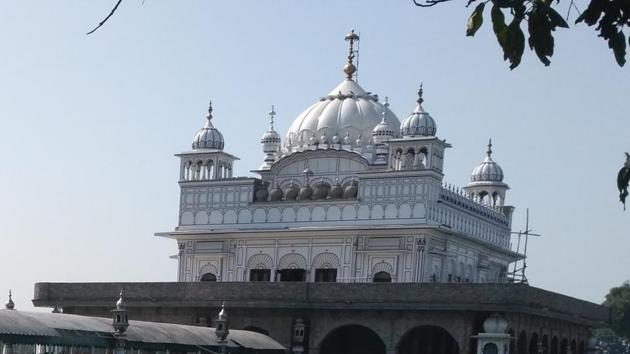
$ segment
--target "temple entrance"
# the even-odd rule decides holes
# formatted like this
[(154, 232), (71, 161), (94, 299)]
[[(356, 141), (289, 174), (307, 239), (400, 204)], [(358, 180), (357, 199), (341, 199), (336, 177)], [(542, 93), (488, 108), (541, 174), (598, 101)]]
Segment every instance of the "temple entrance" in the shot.
[(402, 338), (398, 346), (397, 354), (459, 354), (458, 346), (455, 340), (447, 331), (440, 327), (434, 326), (420, 326), (408, 331)]
[(385, 345), (377, 334), (373, 331), (366, 327), (358, 325), (346, 325), (338, 328), (332, 331), (325, 337), (320, 346), (319, 354), (386, 354)]

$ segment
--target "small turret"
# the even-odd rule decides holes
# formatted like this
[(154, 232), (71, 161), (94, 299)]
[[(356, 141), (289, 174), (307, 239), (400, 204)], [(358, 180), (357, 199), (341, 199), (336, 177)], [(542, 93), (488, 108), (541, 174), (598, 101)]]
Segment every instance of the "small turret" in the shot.
[(123, 292), (122, 288), (120, 292), (120, 296), (116, 304), (116, 309), (112, 310), (113, 317), (113, 321), (114, 335), (119, 336), (124, 336), (125, 332), (129, 326), (128, 319), (128, 312), (125, 305), (123, 296)]
[(224, 343), (226, 340), (229, 333), (229, 327), (228, 322), (227, 313), (225, 309), (224, 303), (221, 304), (221, 310), (218, 315), (217, 319), (215, 321), (215, 332), (217, 339), (218, 343)]
[(273, 163), (277, 160), (278, 156), (278, 152), (281, 145), (281, 138), (279, 134), (274, 130), (274, 118), (276, 114), (273, 104), (269, 113), (269, 128), (264, 134), (261, 139), (261, 142), (265, 156), (264, 161), (260, 169), (269, 169)]
[(9, 291), (7, 304), (6, 302), (5, 307), (8, 310), (13, 310), (15, 309), (15, 305), (12, 299), (12, 293), (10, 289)]

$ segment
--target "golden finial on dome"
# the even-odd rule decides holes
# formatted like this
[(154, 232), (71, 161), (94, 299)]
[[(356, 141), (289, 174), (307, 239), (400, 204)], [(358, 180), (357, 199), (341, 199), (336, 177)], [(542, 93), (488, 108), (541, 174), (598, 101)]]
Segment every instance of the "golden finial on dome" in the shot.
[(489, 142), (487, 146), (488, 146), (487, 155), (489, 157), (491, 157), (492, 151), (492, 142), (490, 137)]
[(418, 98), (417, 100), (418, 104), (422, 104), (424, 100), (423, 99), (423, 84), (421, 83), (419, 88), (418, 91)]
[(347, 63), (344, 67), (344, 72), (346, 75), (346, 79), (351, 80), (354, 74), (356, 73), (357, 69), (353, 62), (354, 56), (355, 58), (354, 51), (354, 42), (359, 40), (359, 35), (354, 32), (353, 28), (350, 33), (345, 36), (345, 40), (349, 42), (349, 53), (347, 57)]

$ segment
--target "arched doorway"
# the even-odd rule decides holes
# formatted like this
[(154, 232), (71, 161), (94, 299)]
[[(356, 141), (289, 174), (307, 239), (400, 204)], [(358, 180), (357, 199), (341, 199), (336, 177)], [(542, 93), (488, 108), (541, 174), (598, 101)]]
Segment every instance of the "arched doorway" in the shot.
[(519, 336), (517, 345), (518, 349), (518, 354), (527, 354), (527, 335), (525, 331), (521, 331), (521, 332)]
[(200, 279), (200, 281), (205, 282), (216, 282), (217, 280), (216, 275), (211, 273), (204, 273)]
[(390, 283), (392, 280), (390, 273), (384, 271), (380, 271), (376, 273), (375, 273), (373, 277), (373, 282), (386, 282)]
[(507, 332), (510, 336), (509, 349), (509, 353), (516, 354), (516, 340), (515, 336), (514, 331), (513, 329), (509, 329)]
[(397, 350), (397, 354), (422, 354), (426, 353), (437, 354), (457, 354), (459, 353), (457, 341), (443, 328), (435, 326), (420, 326), (408, 331), (402, 338), (399, 343)]
[(553, 336), (551, 342), (551, 347), (550, 354), (559, 354), (559, 345), (558, 338), (557, 336)]
[(358, 325), (346, 325), (335, 329), (328, 334), (321, 343), (319, 354), (386, 354), (385, 345), (378, 335), (373, 331), (366, 327)]
[(496, 344), (494, 343), (487, 343), (483, 348), (483, 354), (498, 354), (498, 348)]
[(542, 347), (542, 343), (540, 341), (537, 333), (533, 333), (530, 338), (529, 345), (529, 353), (532, 354), (537, 354), (538, 352), (539, 346)]

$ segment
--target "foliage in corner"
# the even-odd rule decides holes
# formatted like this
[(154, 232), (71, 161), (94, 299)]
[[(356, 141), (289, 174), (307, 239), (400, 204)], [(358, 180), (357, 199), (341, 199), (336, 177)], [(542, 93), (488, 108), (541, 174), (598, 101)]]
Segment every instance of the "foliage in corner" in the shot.
[(605, 305), (611, 308), (611, 329), (619, 336), (630, 340), (630, 281), (627, 281), (620, 286), (612, 288), (606, 296), (604, 304)]
[[(569, 28), (567, 21), (552, 7), (554, 0), (467, 0), (467, 7), (476, 2), (480, 1), (467, 20), (466, 36), (474, 36), (483, 23), (484, 9), (491, 6), (490, 13), (493, 31), (502, 50), (504, 59), (510, 62), (510, 70), (519, 66), (525, 48), (525, 34), (523, 28), (527, 31), (527, 44), (545, 66), (550, 65), (550, 59), (553, 55), (555, 43), (553, 33), (558, 27)], [(598, 24), (596, 29), (612, 50), (618, 65), (623, 66), (626, 60), (626, 37), (623, 31), (625, 26), (630, 26), (630, 0), (591, 0), (587, 9), (577, 18), (576, 23), (583, 22), (590, 26)], [(421, 7), (430, 7), (449, 0), (425, 0), (421, 2), (413, 0), (414, 4)], [(568, 8), (576, 7), (572, 0)], [(512, 17), (507, 23), (506, 14)], [(556, 0), (555, 6), (560, 2)]]

